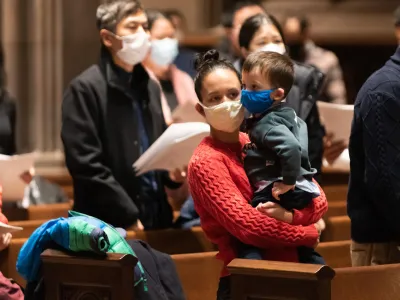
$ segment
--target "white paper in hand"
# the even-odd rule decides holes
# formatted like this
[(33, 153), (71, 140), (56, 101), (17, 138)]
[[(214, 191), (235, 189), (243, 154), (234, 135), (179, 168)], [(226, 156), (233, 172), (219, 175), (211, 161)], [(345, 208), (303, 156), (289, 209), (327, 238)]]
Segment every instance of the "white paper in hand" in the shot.
[(208, 124), (199, 122), (191, 122), (185, 123), (172, 124), (133, 165), (137, 172), (137, 175), (141, 175), (150, 171), (157, 170), (166, 170), (170, 171), (187, 166), (194, 151), (203, 138), (210, 134), (210, 127)]
[(0, 222), (0, 234), (11, 233), (18, 231), (20, 231), (24, 229), (21, 227), (13, 226)]
[(0, 155), (0, 184), (2, 187), (2, 193), (3, 201), (21, 201), (24, 196), (24, 192), (26, 184), (20, 177), (24, 172), (29, 171), (30, 168), (33, 167), (35, 158), (35, 153), (28, 153), (28, 154), (9, 156), (4, 155)]
[(347, 141), (350, 137), (351, 125), (353, 117), (354, 107), (353, 105), (348, 105), (328, 103), (327, 102), (317, 101), (318, 108), (320, 117), (321, 123), (325, 126), (326, 132), (330, 132), (334, 134), (334, 140), (343, 140)]
[(205, 118), (196, 110), (195, 105), (193, 102), (188, 101), (181, 105), (178, 105), (172, 113), (172, 118), (175, 124), (176, 123), (197, 122), (205, 122)]

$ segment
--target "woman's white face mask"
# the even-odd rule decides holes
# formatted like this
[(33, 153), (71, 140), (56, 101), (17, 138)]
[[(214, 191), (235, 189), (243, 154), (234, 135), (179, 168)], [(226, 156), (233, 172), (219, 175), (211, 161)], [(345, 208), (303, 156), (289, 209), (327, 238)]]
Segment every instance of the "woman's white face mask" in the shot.
[(282, 55), (286, 53), (286, 50), (284, 45), (282, 44), (279, 45), (274, 43), (268, 43), (257, 50), (257, 52), (265, 51), (266, 52), (274, 52), (278, 53)]
[(176, 39), (169, 38), (166, 38), (158, 40), (154, 40), (152, 41), (151, 50), (151, 58), (153, 62), (160, 66), (167, 66), (173, 63), (178, 54), (178, 40)]
[(244, 119), (244, 108), (239, 100), (235, 101), (226, 101), (217, 105), (211, 107), (207, 107), (200, 103), (199, 103), (203, 108), (205, 113), (205, 117), (210, 126), (217, 130), (224, 132), (232, 133), (239, 129), (240, 126)]
[(141, 31), (134, 34), (120, 37), (118, 36), (116, 37), (122, 41), (122, 48), (115, 54), (123, 61), (129, 65), (135, 65), (142, 62), (148, 53), (151, 47), (150, 38), (148, 34), (143, 31)]

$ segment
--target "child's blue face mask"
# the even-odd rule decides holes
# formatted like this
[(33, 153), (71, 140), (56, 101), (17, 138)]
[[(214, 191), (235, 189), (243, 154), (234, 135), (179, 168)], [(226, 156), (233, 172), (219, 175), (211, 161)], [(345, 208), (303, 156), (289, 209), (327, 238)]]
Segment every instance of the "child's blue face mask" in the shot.
[(244, 107), (251, 113), (253, 114), (262, 113), (269, 109), (272, 105), (274, 101), (271, 97), (271, 93), (275, 90), (273, 89), (269, 89), (271, 90), (255, 91), (242, 90), (241, 95), (241, 102)]

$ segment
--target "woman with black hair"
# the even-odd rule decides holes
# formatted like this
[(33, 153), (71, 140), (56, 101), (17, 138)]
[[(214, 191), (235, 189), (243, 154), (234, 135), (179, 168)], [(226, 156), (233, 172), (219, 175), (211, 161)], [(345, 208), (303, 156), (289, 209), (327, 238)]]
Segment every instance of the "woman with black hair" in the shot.
[(315, 247), (318, 243), (320, 227), (316, 225), (306, 226), (297, 226), (307, 220), (319, 220), (327, 206), (326, 198), (322, 196), (313, 199), (312, 205), (301, 212), (297, 210), (287, 211), (281, 207), (276, 208), (280, 216), (286, 215), (292, 218), (291, 225), (260, 212), (249, 204), (253, 192), (243, 167), (242, 150), (245, 144), (249, 143), (249, 137), (239, 130), (244, 117), (244, 109), (240, 101), (241, 97), (241, 84), (240, 75), (229, 61), (219, 59), (219, 53), (213, 49), (197, 59), (197, 71), (194, 87), (199, 100), (196, 108), (210, 126), (210, 136), (204, 138), (194, 152), (189, 164), (188, 173), (189, 184), (196, 208), (201, 220), (201, 226), (209, 239), (218, 246), (219, 252), (216, 257), (224, 262), (217, 294), (217, 300), (231, 300), (230, 289), (230, 276), (226, 267), (232, 259), (237, 258), (238, 241), (268, 250), (263, 254), (263, 259), (290, 262), (298, 262), (296, 247), (303, 246)]
[(2, 46), (0, 44), (0, 154), (11, 155), (15, 154), (16, 150), (16, 108), (15, 101), (7, 91), (5, 85), (6, 78), (5, 69), (4, 54)]
[[(316, 103), (319, 92), (325, 76), (316, 68), (312, 66), (298, 63), (294, 61), (295, 81), (293, 86), (286, 99), (287, 104), (294, 109), (297, 115), (307, 123), (309, 144), (309, 157), (312, 167), (316, 169), (320, 175), (324, 147), (323, 140), (325, 133), (324, 129), (320, 122), (318, 110)], [(241, 71), (242, 61), (251, 53), (257, 51), (272, 51), (282, 54), (286, 53), (286, 47), (282, 29), (278, 21), (272, 15), (264, 14), (258, 14), (247, 19), (242, 25), (239, 35), (239, 42), (242, 58), (234, 63), (238, 71)], [(319, 176), (316, 176), (317, 181)]]

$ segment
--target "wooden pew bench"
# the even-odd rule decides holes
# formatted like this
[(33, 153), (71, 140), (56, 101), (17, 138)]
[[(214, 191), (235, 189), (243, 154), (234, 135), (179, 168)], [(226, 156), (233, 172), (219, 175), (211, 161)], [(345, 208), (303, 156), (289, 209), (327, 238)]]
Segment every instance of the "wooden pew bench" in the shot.
[(29, 238), (32, 233), (39, 227), (43, 224), (49, 220), (25, 220), (23, 221), (15, 221), (9, 222), (9, 225), (21, 227), (23, 228), (23, 230), (14, 232), (11, 234), (13, 235), (13, 239), (20, 238)]
[(324, 215), (324, 219), (326, 219), (330, 217), (341, 216), (346, 216), (347, 214), (347, 201), (337, 201), (329, 202), (328, 200), (328, 210), (326, 214)]
[[(263, 261), (259, 262), (254, 261), (235, 259), (228, 267), (232, 275), (233, 300), (254, 299), (297, 299), (320, 300), (393, 300), (399, 298), (400, 290), (400, 264), (375, 266), (331, 269), (323, 270), (330, 267), (324, 267), (320, 268), (315, 265), (302, 265), (290, 263), (274, 262)], [(334, 279), (332, 272), (336, 273)]]
[(227, 266), (231, 274), (231, 292), (232, 300), (259, 299), (296, 299), (319, 300), (330, 300), (331, 286), (331, 280), (335, 275), (335, 271), (331, 268), (327, 266), (269, 261), (260, 261), (239, 259), (235, 259)]
[(133, 291), (134, 275), (134, 270), (137, 260), (134, 256), (111, 253), (105, 258), (85, 257), (73, 255), (50, 249), (43, 252), (41, 256), (43, 264), (43, 269), (46, 299), (58, 300), (69, 299), (134, 299)]
[(321, 236), (321, 241), (324, 242), (335, 241), (346, 240), (350, 240), (351, 238), (351, 224), (350, 220), (348, 216), (337, 216), (333, 217), (330, 217), (326, 219), (325, 218), (326, 228), (322, 233)]
[(31, 220), (48, 220), (61, 217), (68, 217), (68, 211), (72, 209), (72, 201), (65, 203), (48, 204), (44, 205), (31, 206), (26, 209), (15, 207), (15, 205), (10, 205), (6, 202), (3, 207), (3, 212), (7, 217), (10, 222), (14, 221)]
[(328, 202), (340, 201), (344, 201), (347, 199), (348, 185), (346, 184), (337, 184), (333, 185), (323, 185), (322, 188), (324, 191)]

